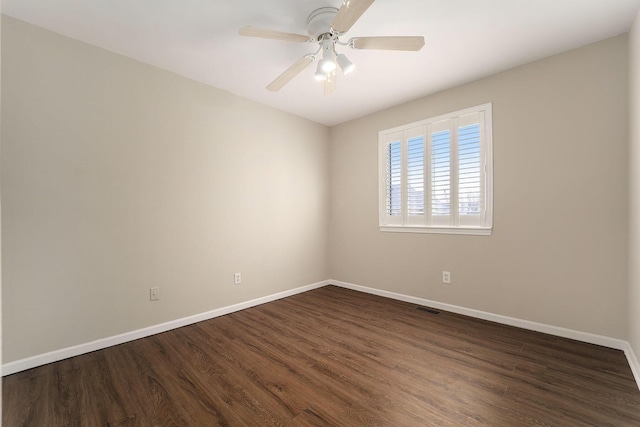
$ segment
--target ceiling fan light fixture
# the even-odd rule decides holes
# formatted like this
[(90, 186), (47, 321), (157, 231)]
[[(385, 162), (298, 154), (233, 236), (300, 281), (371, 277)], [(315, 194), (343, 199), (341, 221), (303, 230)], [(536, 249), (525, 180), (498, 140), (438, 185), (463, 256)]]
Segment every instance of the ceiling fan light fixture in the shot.
[(318, 62), (318, 64), (317, 69), (314, 75), (315, 80), (320, 81), (325, 81), (327, 78), (327, 74), (322, 68), (322, 60)]
[(324, 58), (320, 60), (318, 65), (321, 70), (325, 73), (329, 73), (333, 72), (336, 68), (336, 64), (333, 60), (326, 58)]
[(344, 75), (348, 74), (354, 70), (355, 66), (346, 56), (347, 55), (340, 53), (342, 54), (338, 54), (336, 59), (338, 64)]

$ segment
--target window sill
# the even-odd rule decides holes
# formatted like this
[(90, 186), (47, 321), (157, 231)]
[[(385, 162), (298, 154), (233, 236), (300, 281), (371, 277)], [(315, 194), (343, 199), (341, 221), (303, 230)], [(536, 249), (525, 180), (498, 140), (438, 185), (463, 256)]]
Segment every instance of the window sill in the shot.
[(437, 227), (415, 226), (402, 226), (380, 225), (379, 229), (383, 232), (415, 233), (440, 234), (469, 235), (492, 235), (492, 228), (466, 227)]

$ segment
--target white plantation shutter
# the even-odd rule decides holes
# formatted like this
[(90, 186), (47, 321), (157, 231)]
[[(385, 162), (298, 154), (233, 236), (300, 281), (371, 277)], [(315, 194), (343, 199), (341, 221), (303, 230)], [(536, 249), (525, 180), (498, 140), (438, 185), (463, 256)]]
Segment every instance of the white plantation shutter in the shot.
[(424, 212), (424, 137), (416, 137), (408, 140), (407, 167), (407, 189), (408, 193), (407, 198), (407, 208), (408, 216), (423, 216)]
[(431, 182), (430, 191), (431, 195), (430, 214), (430, 225), (449, 225), (451, 218), (451, 137), (452, 135), (448, 120), (435, 123), (428, 126), (431, 143), (430, 158), (430, 168)]
[(403, 178), (402, 167), (402, 158), (401, 147), (402, 131), (397, 133), (388, 135), (384, 143), (384, 158), (385, 178), (384, 189), (385, 193), (384, 212), (385, 222), (389, 224), (402, 224), (402, 217), (403, 213), (402, 206), (402, 182)]
[(481, 181), (480, 170), (480, 152), (479, 123), (459, 128), (459, 143), (458, 154), (459, 158), (458, 179), (458, 207), (459, 215), (470, 215), (478, 213), (480, 209), (480, 185)]
[(425, 211), (425, 138), (424, 126), (407, 129), (403, 132), (403, 136), (406, 146), (406, 170), (407, 180), (405, 186), (407, 203), (405, 207), (406, 216), (404, 222), (408, 224), (420, 224), (424, 223)]
[(485, 213), (485, 185), (484, 166), (485, 162), (481, 145), (484, 116), (484, 112), (479, 112), (460, 117), (458, 121), (458, 208), (459, 224), (464, 225), (482, 225)]
[(492, 226), (491, 103), (426, 120), (401, 127), (380, 132), (380, 177), (381, 189), (380, 226), (383, 231), (443, 232), (477, 234), (490, 234)]

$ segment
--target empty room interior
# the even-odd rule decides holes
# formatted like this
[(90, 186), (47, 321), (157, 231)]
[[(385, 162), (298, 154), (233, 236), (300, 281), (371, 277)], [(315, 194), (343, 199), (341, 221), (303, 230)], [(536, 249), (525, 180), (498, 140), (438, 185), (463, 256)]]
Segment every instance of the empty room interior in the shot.
[(640, 0), (473, 1), (382, 0), (98, 1), (3, 0), (1, 7), (1, 124), (2, 420), (4, 426), (111, 425), (287, 425), (298, 426), (547, 425), (640, 426)]

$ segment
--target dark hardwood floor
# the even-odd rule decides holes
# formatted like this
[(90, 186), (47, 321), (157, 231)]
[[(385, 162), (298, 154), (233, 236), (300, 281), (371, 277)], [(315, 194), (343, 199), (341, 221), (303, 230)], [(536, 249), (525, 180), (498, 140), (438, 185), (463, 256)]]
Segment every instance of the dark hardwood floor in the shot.
[(338, 426), (525, 426), (640, 426), (640, 394), (623, 352), (443, 312), (434, 314), (416, 309), (414, 305), (329, 286), (207, 321), (5, 377), (3, 383), (3, 426), (12, 426)]

